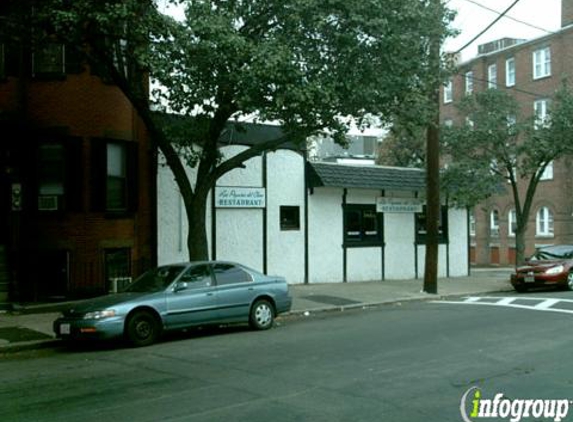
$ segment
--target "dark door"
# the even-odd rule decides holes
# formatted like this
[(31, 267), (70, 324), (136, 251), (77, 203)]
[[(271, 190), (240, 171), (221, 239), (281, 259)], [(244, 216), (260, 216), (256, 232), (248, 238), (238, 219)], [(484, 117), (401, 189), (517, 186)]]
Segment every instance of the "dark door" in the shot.
[(39, 254), (39, 263), (35, 277), (36, 289), (40, 298), (64, 298), (68, 293), (69, 279), (70, 255), (67, 250), (57, 250), (53, 251), (41, 251)]

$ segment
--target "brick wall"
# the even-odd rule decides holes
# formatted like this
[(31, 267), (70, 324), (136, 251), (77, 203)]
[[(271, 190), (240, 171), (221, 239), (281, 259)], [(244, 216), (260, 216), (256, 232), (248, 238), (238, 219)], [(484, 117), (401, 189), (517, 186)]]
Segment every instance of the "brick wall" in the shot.
[[(111, 248), (131, 248), (132, 275), (136, 276), (145, 267), (155, 263), (156, 250), (155, 207), (155, 154), (151, 147), (145, 127), (121, 92), (111, 85), (102, 83), (99, 78), (85, 72), (79, 75), (68, 75), (64, 81), (28, 81), (21, 83), (12, 78), (0, 83), (0, 110), (18, 110), (30, 127), (34, 127), (34, 137), (49, 138), (54, 129), (81, 143), (80, 172), (82, 191), (81, 202), (78, 210), (59, 212), (39, 211), (25, 208), (13, 221), (19, 226), (12, 228), (11, 247), (17, 256), (13, 261), (18, 285), (13, 289), (19, 297), (25, 299), (39, 299), (38, 294), (50, 295), (53, 278), (43, 275), (36, 257), (44, 251), (69, 251), (69, 282), (66, 292), (71, 296), (106, 292), (107, 285), (104, 275), (104, 250)], [(112, 217), (104, 212), (94, 212), (92, 205), (92, 167), (94, 163), (92, 138), (106, 138), (138, 143), (138, 155), (137, 212)], [(36, 159), (32, 147), (27, 153), (25, 143), (31, 139), (29, 133), (23, 131), (10, 140), (16, 148), (24, 149), (21, 161), (30, 161), (21, 167), (33, 171), (30, 166)], [(20, 175), (21, 180), (30, 180), (26, 175)]]
[[(459, 74), (454, 77), (454, 102), (447, 104), (443, 104), (443, 94), (440, 106), (441, 120), (452, 119), (458, 124), (463, 123), (464, 117), (457, 112), (455, 104), (463, 98), (465, 91), (464, 76), (467, 70), (472, 70), (476, 79), (474, 85), (476, 90), (484, 90), (487, 86), (487, 67), (493, 63), (497, 63), (497, 77), (498, 87), (512, 94), (520, 103), (524, 116), (531, 116), (533, 112), (533, 102), (538, 99), (551, 98), (564, 76), (572, 76), (573, 61), (573, 28), (480, 57), (459, 66)], [(529, 220), (526, 236), (526, 254), (531, 254), (537, 246), (544, 244), (573, 243), (573, 199), (570, 194), (573, 183), (569, 170), (572, 163), (572, 158), (561, 158), (554, 163), (554, 180), (541, 181), (538, 187)], [(513, 198), (508, 191), (507, 195), (495, 196), (477, 206), (475, 210), (476, 226), (476, 236), (471, 240), (476, 243), (475, 262), (479, 265), (491, 264), (499, 259), (499, 265), (512, 265), (515, 238), (508, 236), (508, 213), (514, 207)], [(551, 77), (533, 80), (533, 70), (532, 55), (535, 50), (547, 46), (551, 47)], [(553, 213), (555, 221), (555, 235), (551, 237), (536, 237), (536, 214), (541, 206), (547, 206)], [(506, 87), (505, 62), (510, 56), (516, 60), (516, 87)], [(500, 218), (500, 237), (491, 237), (489, 231), (489, 214), (492, 209), (498, 209)], [(563, 0), (563, 15), (573, 23), (573, 0)], [(520, 187), (523, 199), (526, 186), (524, 181)], [(492, 248), (499, 248), (499, 254), (492, 257)]]

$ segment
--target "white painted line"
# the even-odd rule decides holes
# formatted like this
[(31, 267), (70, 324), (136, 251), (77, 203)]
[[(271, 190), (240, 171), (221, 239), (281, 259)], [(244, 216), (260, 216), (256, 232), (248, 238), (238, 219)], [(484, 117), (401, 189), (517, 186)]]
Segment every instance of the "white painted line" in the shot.
[(541, 310), (550, 308), (554, 305), (560, 302), (560, 300), (558, 299), (547, 299), (542, 302), (534, 306), (536, 309)]
[[(573, 310), (561, 309), (550, 307), (560, 302), (573, 302), (572, 300), (568, 300), (544, 299), (538, 298), (535, 300), (541, 300), (544, 302), (536, 305), (523, 305), (512, 303), (512, 301), (505, 301), (491, 302), (480, 302), (479, 300), (463, 301), (449, 301), (445, 300), (437, 301), (432, 301), (431, 303), (471, 305), (493, 306), (510, 308), (531, 310), (545, 312), (563, 313), (568, 314), (573, 314)], [(520, 296), (518, 299), (522, 299)], [(492, 297), (487, 299), (493, 299)]]
[(560, 302), (573, 303), (573, 299), (552, 298), (542, 297), (520, 296), (510, 296), (506, 297), (494, 296), (466, 296), (465, 299), (467, 300), (471, 299), (471, 301), (480, 301), (481, 299), (494, 300), (508, 299), (510, 298), (514, 300), (527, 301), (533, 301), (537, 302), (549, 300), (556, 300)]
[(481, 299), (483, 298), (477, 297), (468, 297), (465, 302), (468, 303), (477, 302)]

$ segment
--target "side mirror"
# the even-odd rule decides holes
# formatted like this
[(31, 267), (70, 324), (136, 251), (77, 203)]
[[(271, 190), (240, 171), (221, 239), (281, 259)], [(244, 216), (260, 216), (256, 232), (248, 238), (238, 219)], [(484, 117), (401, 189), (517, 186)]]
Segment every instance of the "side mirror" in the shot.
[(185, 290), (188, 288), (188, 284), (185, 282), (181, 282), (181, 281), (176, 283), (174, 288), (174, 292), (177, 292)]

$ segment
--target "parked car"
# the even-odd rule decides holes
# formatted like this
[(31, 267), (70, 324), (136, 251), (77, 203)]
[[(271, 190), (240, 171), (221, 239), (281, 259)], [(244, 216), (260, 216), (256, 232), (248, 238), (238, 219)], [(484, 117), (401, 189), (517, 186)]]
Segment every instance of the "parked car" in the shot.
[(126, 338), (133, 346), (145, 346), (154, 343), (164, 331), (181, 329), (200, 325), (230, 323), (249, 323), (253, 329), (264, 330), (271, 327), (277, 315), (290, 310), (292, 301), (285, 278), (277, 276), (267, 276), (245, 266), (233, 262), (212, 261), (208, 262), (192, 262), (162, 266), (144, 273), (121, 293), (108, 295), (80, 302), (64, 312), (53, 324), (56, 336), (63, 339), (95, 339)]
[(568, 277), (570, 271), (573, 267), (573, 245), (556, 245), (541, 248), (532, 256), (527, 260), (525, 264), (517, 268), (515, 272), (511, 276), (511, 283), (515, 289), (520, 292), (526, 291), (532, 287), (541, 287), (545, 286), (562, 287), (573, 291), (573, 277)]

